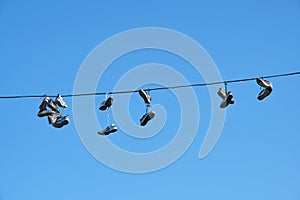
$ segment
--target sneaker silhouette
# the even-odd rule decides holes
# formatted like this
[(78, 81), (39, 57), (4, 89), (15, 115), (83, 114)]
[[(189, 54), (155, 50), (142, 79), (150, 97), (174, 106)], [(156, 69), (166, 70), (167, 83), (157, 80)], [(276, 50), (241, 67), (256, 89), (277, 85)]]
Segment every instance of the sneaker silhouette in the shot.
[(140, 125), (143, 126), (144, 126), (151, 120), (155, 117), (155, 112), (153, 111), (151, 111), (142, 116), (142, 118), (140, 120)]
[(97, 134), (102, 135), (110, 135), (108, 134), (113, 133), (117, 131), (119, 129), (113, 124), (112, 124), (105, 129), (97, 132)]
[(150, 95), (143, 90), (139, 90), (139, 94), (143, 99), (145, 103), (146, 104), (150, 104), (151, 103), (151, 99)]
[(105, 110), (111, 106), (112, 106), (112, 105), (114, 101), (115, 100), (111, 97), (108, 98), (101, 103), (99, 109), (100, 110), (104, 111)]
[(260, 92), (257, 98), (258, 100), (262, 100), (271, 94), (272, 90), (273, 90), (271, 86), (267, 87)]

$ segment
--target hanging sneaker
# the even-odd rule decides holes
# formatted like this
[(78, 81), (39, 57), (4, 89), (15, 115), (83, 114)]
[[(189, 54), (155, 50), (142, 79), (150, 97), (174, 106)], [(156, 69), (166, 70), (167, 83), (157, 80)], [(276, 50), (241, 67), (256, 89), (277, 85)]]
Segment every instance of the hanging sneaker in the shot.
[[(216, 93), (224, 100), (226, 98), (226, 94), (224, 89), (223, 88), (219, 88), (218, 92)], [(229, 103), (232, 104), (234, 104), (234, 102), (233, 98), (232, 98)]]
[(60, 128), (68, 124), (69, 124), (69, 116), (58, 116), (56, 120), (52, 125), (53, 127)]
[(257, 78), (256, 81), (258, 85), (264, 88), (271, 87), (272, 87), (272, 83), (270, 81), (264, 80), (260, 78)]
[(257, 98), (258, 100), (262, 100), (271, 94), (272, 90), (273, 90), (271, 86), (268, 87), (262, 90), (259, 94)]
[(146, 104), (150, 104), (151, 103), (151, 99), (150, 95), (143, 90), (139, 90), (139, 94), (143, 99), (145, 103)]
[(230, 102), (232, 101), (233, 97), (232, 92), (228, 92), (224, 100), (221, 102), (220, 107), (221, 108), (225, 108), (226, 107), (231, 103), (232, 105), (234, 102), (233, 100), (233, 103)]
[(39, 111), (37, 115), (39, 117), (43, 117), (48, 116), (55, 113), (55, 112), (51, 110), (47, 110), (46, 107), (49, 101), (49, 97), (45, 97), (39, 107)]
[(49, 101), (47, 105), (50, 109), (58, 113), (60, 112), (59, 108), (57, 107), (55, 102), (51, 99), (49, 99)]
[(117, 131), (119, 129), (113, 124), (112, 124), (105, 129), (97, 132), (97, 134), (102, 135), (110, 135), (108, 134), (113, 133)]
[(45, 97), (39, 107), (40, 111), (45, 110), (46, 110), (46, 107), (49, 101), (49, 97)]
[(151, 111), (149, 112), (144, 115), (143, 116), (140, 120), (140, 125), (143, 126), (144, 126), (151, 120), (155, 117), (155, 112), (153, 111)]
[(105, 111), (103, 110), (105, 110), (111, 106), (113, 104), (114, 100), (112, 97), (110, 97), (108, 98), (100, 104), (99, 110)]
[(63, 108), (67, 108), (67, 105), (64, 101), (60, 94), (58, 94), (55, 100), (55, 102), (58, 106)]

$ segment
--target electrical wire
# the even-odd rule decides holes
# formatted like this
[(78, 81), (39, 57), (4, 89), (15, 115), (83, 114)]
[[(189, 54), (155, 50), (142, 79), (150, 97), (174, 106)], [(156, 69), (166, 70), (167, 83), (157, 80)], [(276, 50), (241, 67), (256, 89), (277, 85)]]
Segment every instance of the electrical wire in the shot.
[[(274, 78), (292, 76), (296, 75), (300, 75), (300, 71), (298, 72), (288, 73), (282, 74), (270, 75), (261, 77), (257, 77), (240, 79), (231, 80), (215, 82), (205, 83), (200, 83), (185, 85), (181, 85), (164, 87), (160, 87), (150, 88), (146, 90), (148, 91), (163, 90), (170, 90), (189, 87), (198, 87), (214, 85), (221, 84), (233, 83), (251, 81), (258, 79), (256, 78), (267, 79), (265, 78), (270, 79)], [(126, 91), (120, 91), (102, 92), (88, 93), (74, 94), (70, 94), (60, 95), (63, 97), (72, 97), (89, 96), (93, 96), (119, 94), (137, 93), (140, 90), (128, 90)], [(0, 99), (14, 99), (33, 98), (41, 98), (46, 96), (51, 97), (56, 97), (56, 95), (13, 95), (9, 96), (0, 96)]]

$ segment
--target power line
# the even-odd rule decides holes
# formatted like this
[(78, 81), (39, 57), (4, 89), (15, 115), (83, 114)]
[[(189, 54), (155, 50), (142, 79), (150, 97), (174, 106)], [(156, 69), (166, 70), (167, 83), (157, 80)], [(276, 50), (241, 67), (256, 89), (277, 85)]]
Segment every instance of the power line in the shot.
[[(264, 79), (267, 78), (269, 79), (274, 78), (291, 76), (298, 75), (300, 74), (300, 70), (299, 72), (288, 73), (282, 74), (270, 75), (261, 77), (257, 77), (240, 79), (230, 80), (217, 82), (203, 83), (190, 84), (186, 85), (182, 85), (163, 87), (158, 87), (146, 89), (149, 91), (160, 90), (169, 90), (182, 88), (191, 87), (198, 87), (214, 85), (221, 84), (233, 83), (251, 81), (258, 79), (256, 78), (260, 78)], [(118, 91), (104, 92), (88, 93), (74, 94), (70, 94), (60, 95), (63, 97), (69, 97), (90, 96), (94, 96), (110, 94), (120, 94), (135, 93), (139, 91), (140, 90), (129, 90), (125, 91)], [(41, 98), (46, 96), (51, 97), (56, 97), (56, 95), (12, 95), (8, 96), (0, 96), (0, 99), (12, 99), (31, 98)]]

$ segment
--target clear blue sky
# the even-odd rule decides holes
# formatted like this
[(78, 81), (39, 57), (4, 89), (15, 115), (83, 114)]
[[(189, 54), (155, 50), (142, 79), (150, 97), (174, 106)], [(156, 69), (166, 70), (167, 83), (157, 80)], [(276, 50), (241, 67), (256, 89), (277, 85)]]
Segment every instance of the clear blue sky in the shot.
[[(89, 153), (81, 142), (72, 120), (72, 98), (65, 98), (70, 107), (64, 111), (70, 115), (71, 123), (61, 129), (56, 129), (48, 125), (46, 119), (41, 119), (36, 116), (41, 99), (0, 100), (1, 117), (0, 138), (0, 200), (74, 199), (245, 199), (300, 200), (300, 175), (299, 92), (300, 76), (289, 77), (272, 79), (274, 90), (270, 97), (259, 103), (256, 99), (259, 89), (254, 81), (229, 85), (235, 96), (236, 104), (228, 107), (225, 125), (221, 137), (213, 151), (203, 160), (198, 160), (198, 153), (208, 126), (210, 116), (209, 107), (209, 96), (206, 88), (196, 88), (201, 114), (199, 129), (192, 145), (182, 157), (169, 167), (147, 174), (132, 174), (119, 172), (104, 165), (98, 161)], [(299, 0), (251, 1), (230, 0), (226, 1), (186, 1), (179, 3), (170, 0), (160, 1), (82, 1), (34, 1), (0, 0), (0, 48), (1, 84), (0, 95), (37, 94), (68, 94), (72, 92), (77, 72), (87, 55), (101, 42), (113, 35), (128, 29), (153, 26), (173, 29), (188, 35), (204, 47), (217, 65), (224, 79), (235, 79), (298, 71), (300, 70), (300, 4)], [(121, 74), (140, 64), (154, 62), (168, 64), (184, 74), (191, 83), (202, 82), (201, 77), (195, 76), (191, 67), (185, 62), (168, 54), (151, 51), (143, 51), (130, 54), (119, 59), (104, 78), (106, 84), (99, 86), (99, 90), (104, 91), (111, 90)], [(109, 137), (124, 148), (133, 151), (142, 152), (160, 147), (170, 140), (179, 123), (180, 112), (176, 109), (177, 104), (170, 92), (153, 93), (153, 103), (164, 103), (167, 113), (171, 113), (162, 132), (162, 141), (155, 139), (149, 142), (130, 139), (119, 141), (124, 135), (121, 130)], [(137, 122), (144, 109), (139, 97), (133, 97), (130, 107), (133, 111), (131, 115)], [(95, 110), (103, 97), (96, 97)], [(100, 121), (106, 120), (100, 112), (96, 113)]]

